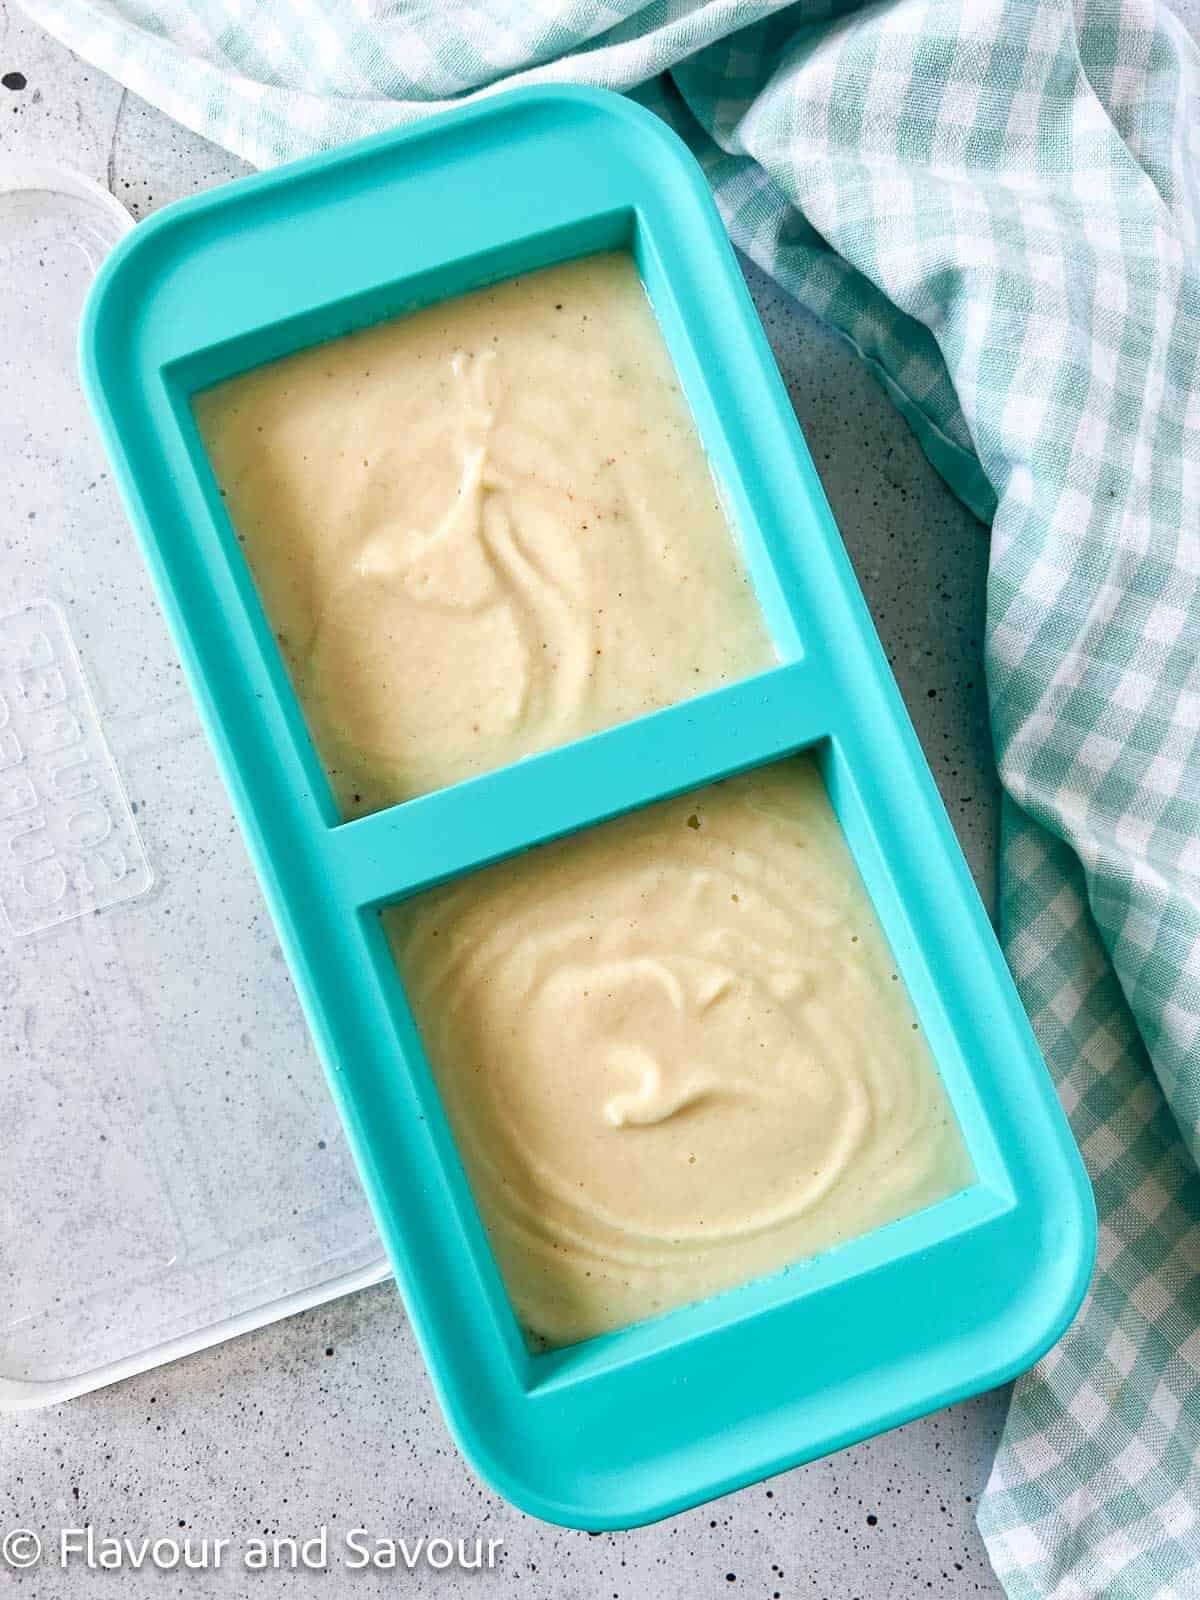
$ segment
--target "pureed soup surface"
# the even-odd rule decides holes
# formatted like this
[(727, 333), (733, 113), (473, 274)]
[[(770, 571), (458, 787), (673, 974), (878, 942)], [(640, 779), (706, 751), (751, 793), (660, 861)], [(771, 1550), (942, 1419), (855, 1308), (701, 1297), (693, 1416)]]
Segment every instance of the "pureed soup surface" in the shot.
[(344, 817), (370, 812), (764, 669), (776, 659), (662, 336), (630, 255), (600, 255), (527, 276), (325, 344), (247, 373), (198, 396), (194, 407), (204, 443)]
[(518, 1319), (548, 1345), (566, 1344), (759, 1277), (942, 1198), (971, 1182), (971, 1166), (925, 1042), (811, 757), (800, 756), (623, 817), (428, 893), (390, 913), (391, 938), (460, 1149)]
[[(428, 893), (388, 912), (388, 931), (456, 1139), (518, 1319), (537, 1343), (565, 1345), (771, 1272), (946, 1196), (971, 1180), (970, 1164), (931, 1059), (812, 760), (799, 757), (597, 827)], [(630, 257), (611, 254), (551, 269), (290, 357), (198, 396), (196, 414), (232, 518), (345, 817), (373, 810), (765, 668), (775, 658), (666, 350)]]

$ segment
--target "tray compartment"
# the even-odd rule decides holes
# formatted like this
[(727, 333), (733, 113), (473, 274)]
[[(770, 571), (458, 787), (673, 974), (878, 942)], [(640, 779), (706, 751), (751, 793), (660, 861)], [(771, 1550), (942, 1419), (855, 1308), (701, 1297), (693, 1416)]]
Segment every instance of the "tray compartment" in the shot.
[[(508, 1170), (501, 1163), (513, 1163), (512, 1170), (519, 1171), (523, 1164), (523, 1141), (519, 1138), (510, 1143), (510, 1134), (502, 1134), (494, 1145), (485, 1127), (485, 1117), (469, 1110), (478, 1098), (466, 1064), (472, 1059), (483, 1059), (473, 1053), (483, 1048), (483, 1034), (470, 1029), (466, 1036), (459, 1034), (459, 1043), (434, 1043), (440, 1035), (440, 1005), (451, 1003), (454, 1016), (473, 1009), (476, 996), (489, 1012), (496, 1002), (502, 1008), (488, 1028), (488, 1037), (505, 1038), (511, 1024), (516, 1027), (525, 1007), (508, 1005), (501, 998), (506, 992), (504, 973), (508, 970), (519, 984), (525, 984), (522, 961), (514, 969), (506, 967), (506, 952), (525, 947), (526, 935), (536, 940), (536, 931), (544, 924), (553, 947), (559, 931), (566, 932), (575, 918), (585, 912), (596, 915), (592, 893), (601, 894), (600, 904), (605, 904), (606, 886), (589, 876), (596, 870), (612, 871), (619, 875), (614, 882), (621, 880), (623, 852), (611, 853), (614, 843), (610, 821), (600, 824), (600, 838), (589, 837), (592, 830), (573, 831), (567, 851), (552, 851), (546, 868), (550, 878), (535, 878), (522, 866), (513, 874), (491, 875), (480, 887), (482, 903), (468, 894), (466, 899), (453, 898), (418, 914), (418, 922), (410, 931), (395, 927), (389, 917), (383, 920), (388, 932), (400, 936), (400, 947), (389, 939), (381, 942), (371, 928), (370, 917), (365, 924), (366, 938), (373, 939), (373, 953), (383, 985), (396, 984), (404, 991), (394, 1000), (398, 1034), (403, 1035), (400, 1057), (408, 1062), (415, 1086), (422, 1099), (422, 1114), (440, 1121), (444, 1117), (451, 1129), (458, 1128), (458, 1135), (467, 1140), (462, 1168), (470, 1174), (470, 1147), (476, 1146), (491, 1152), (482, 1163), (475, 1163), (475, 1178), (485, 1184), (485, 1189), (479, 1191), (472, 1185), (472, 1197), (478, 1194), (478, 1210), (483, 1219), (501, 1214), (517, 1219), (522, 1213), (528, 1214), (528, 1205), (538, 1209), (542, 1186), (541, 1181), (535, 1182), (532, 1190), (518, 1183), (523, 1199), (514, 1211), (501, 1198), (505, 1188), (485, 1177), (489, 1170)], [(771, 840), (753, 832), (755, 798), (761, 791), (769, 806), (781, 803), (788, 786), (797, 785), (797, 792), (803, 793), (813, 777), (813, 765), (821, 776), (821, 785), (827, 798), (830, 789), (829, 774), (838, 772), (840, 760), (834, 746), (827, 740), (817, 746), (805, 749), (810, 761), (805, 769), (793, 760), (754, 767), (767, 781), (762, 790), (713, 790), (708, 786), (690, 790), (677, 799), (666, 818), (650, 819), (641, 805), (623, 809), (622, 814), (626, 819), (640, 818), (634, 837), (643, 837), (643, 845), (637, 846), (637, 882), (646, 882), (643, 873), (651, 867), (662, 867), (679, 893), (687, 894), (691, 874), (702, 866), (702, 878), (707, 881), (711, 869), (720, 874), (725, 856), (725, 846), (738, 846), (741, 829), (750, 829), (755, 844), (750, 846), (750, 838), (743, 839), (750, 847), (749, 853), (729, 863), (732, 877), (729, 886), (741, 888), (743, 894), (734, 894), (733, 899), (746, 899), (747, 893), (753, 902), (765, 893), (769, 903), (779, 906), (782, 895), (796, 903), (799, 910), (814, 883), (830, 883), (830, 907), (836, 904), (851, 915), (850, 923), (841, 925), (847, 939), (857, 926), (853, 919), (861, 913), (870, 923), (869, 899), (854, 853), (846, 845), (846, 859), (838, 854), (829, 859), (820, 847), (810, 866), (803, 866), (803, 858), (795, 858), (781, 839), (782, 856), (771, 854)], [(982, 1219), (1001, 1213), (1014, 1202), (993, 1143), (990, 1139), (986, 1121), (971, 1091), (970, 1076), (962, 1073), (962, 1062), (958, 1062), (958, 1069), (954, 1075), (960, 1106), (964, 1110), (984, 1165), (984, 1179), (980, 1179), (973, 1166), (958, 1165), (957, 1156), (948, 1143), (934, 1159), (934, 1164), (922, 1174), (912, 1173), (912, 1180), (901, 1190), (893, 1190), (886, 1203), (893, 1216), (882, 1216), (874, 1221), (861, 1220), (858, 1232), (851, 1233), (851, 1241), (875, 1233), (879, 1229), (889, 1230), (925, 1211), (935, 1211), (950, 1198), (956, 1198), (977, 1187), (987, 1190), (987, 1194), (974, 1195), (969, 1206), (954, 1206), (929, 1219), (925, 1232), (910, 1232), (910, 1238), (895, 1237), (890, 1247), (899, 1254), (914, 1246), (914, 1241), (940, 1237), (944, 1229), (954, 1230), (962, 1227), (967, 1213)], [(782, 1286), (781, 1293), (807, 1289), (799, 1267), (806, 1267), (832, 1251), (846, 1250), (846, 1243), (828, 1242), (819, 1236), (815, 1238), (805, 1221), (792, 1234), (790, 1245), (783, 1245), (777, 1237), (770, 1254), (759, 1254), (757, 1264), (744, 1266), (744, 1283), (711, 1286), (710, 1290), (689, 1291), (685, 1280), (688, 1269), (682, 1261), (669, 1261), (674, 1252), (668, 1248), (661, 1261), (667, 1276), (661, 1279), (662, 1288), (669, 1298), (691, 1307), (700, 1300), (732, 1295), (747, 1283), (784, 1272), (795, 1276), (794, 1284)], [(542, 1163), (548, 1162), (557, 1173), (557, 1199), (546, 1197), (551, 1209), (545, 1214), (548, 1227), (550, 1215), (562, 1222), (564, 1243), (572, 1237), (590, 1237), (601, 1252), (607, 1244), (619, 1251), (627, 1247), (635, 1249), (636, 1226), (631, 1234), (605, 1209), (612, 1205), (621, 1210), (619, 1191), (607, 1184), (601, 1212), (595, 1218), (596, 1233), (592, 1232), (592, 1222), (585, 1207), (583, 1218), (575, 1218), (569, 1199), (560, 1207), (567, 1194), (574, 1193), (574, 1179), (582, 1175), (582, 1169), (569, 1165), (555, 1166), (554, 1141), (545, 1142), (536, 1140), (537, 1155), (531, 1158), (535, 1169), (542, 1172)], [(889, 1030), (893, 1027), (906, 1030), (910, 1020), (915, 1018), (915, 1006), (910, 1005), (909, 983), (901, 981), (901, 968), (906, 968), (905, 979), (911, 972), (921, 976), (918, 949), (908, 949), (906, 963), (898, 959), (881, 923), (873, 928), (857, 928), (864, 936), (864, 970), (882, 984), (877, 1023)], [(542, 1301), (538, 1283), (558, 1283), (565, 1289), (572, 1281), (570, 1269), (563, 1278), (554, 1267), (554, 1256), (528, 1256), (523, 1245), (509, 1238), (509, 1246), (499, 1245), (499, 1262), (503, 1263), (507, 1252), (512, 1260), (512, 1270), (526, 1290), (514, 1289), (514, 1311), (520, 1321), (522, 1302), (530, 1305), (540, 1301), (549, 1320), (573, 1320), (565, 1305), (551, 1289), (549, 1301)], [(489, 952), (486, 970), (486, 994), (477, 989), (454, 994), (453, 983), (447, 993), (440, 994), (441, 979), (433, 979), (440, 998), (429, 993), (430, 959), (436, 969), (444, 960), (455, 971), (464, 960), (469, 964), (469, 951), (474, 945), (474, 936), (464, 939), (464, 918)], [(923, 1099), (922, 1075), (932, 1069), (947, 1096), (944, 1105), (954, 1117), (955, 1127), (960, 1128), (964, 1118), (946, 1087), (946, 1074), (940, 1070), (926, 1029), (922, 1029), (922, 1045), (929, 1045), (928, 1064), (922, 1059), (909, 1059), (902, 1043), (907, 1034), (896, 1034), (894, 1057), (890, 1049), (880, 1067), (884, 1078), (888, 1072), (888, 1062), (892, 1059), (903, 1081), (910, 1084), (918, 1099)], [(536, 1083), (555, 1094), (553, 1083), (562, 1083), (563, 1056), (570, 1059), (574, 1046), (562, 1045), (562, 1054), (556, 1054), (545, 1032), (541, 1029), (541, 1044), (534, 1037), (527, 1041), (533, 1054), (525, 1058), (526, 1066), (536, 1074)], [(639, 1317), (626, 1313), (626, 1321), (616, 1330), (623, 1334), (636, 1322), (644, 1322), (653, 1315), (659, 1324), (656, 1334), (647, 1334), (626, 1349), (658, 1347), (661, 1342), (672, 1345), (681, 1338), (680, 1325), (666, 1326), (671, 1314), (644, 1312)], [(686, 970), (696, 971), (695, 960), (722, 962), (726, 959), (721, 950), (711, 946), (702, 938), (693, 943), (689, 932), (684, 934), (685, 948), (676, 952), (684, 960), (677, 976), (687, 986)], [(520, 1063), (511, 1051), (504, 1051), (501, 1045), (501, 1056), (508, 1058), (502, 1069), (507, 1088), (499, 1093), (493, 1108), (486, 1116), (486, 1123), (490, 1125), (493, 1114), (501, 1117), (501, 1128), (508, 1122), (501, 1109), (509, 1102), (509, 1089), (519, 1100), (521, 1092), (517, 1082)], [(837, 818), (837, 813), (819, 810), (811, 814), (806, 807), (796, 817), (801, 826), (796, 838), (811, 834), (819, 841), (827, 826), (837, 827), (845, 843), (845, 827)], [(668, 1133), (666, 1147), (661, 1145), (662, 1134), (621, 1134), (611, 1148), (611, 1156), (616, 1160), (635, 1160), (635, 1147), (644, 1138), (665, 1152), (660, 1158), (665, 1158), (673, 1138)], [(609, 949), (602, 958), (603, 938), (599, 946), (582, 947), (573, 940), (568, 964), (573, 968), (579, 962), (598, 960), (607, 972), (610, 961), (622, 962), (621, 949)], [(671, 945), (638, 936), (636, 966), (643, 966), (643, 958), (664, 958), (669, 966)], [(693, 804), (699, 812), (699, 818), (691, 818), (692, 825), (701, 828), (707, 815), (717, 828), (717, 844), (704, 846), (705, 834), (691, 834), (682, 823)], [(955, 1052), (954, 1032), (947, 1030), (943, 1019), (933, 1012), (933, 1020), (943, 1058)], [(695, 928), (694, 918), (701, 916), (722, 918), (723, 895), (714, 899), (706, 899), (704, 913), (696, 906), (687, 928)], [(510, 927), (511, 939), (501, 932), (505, 919), (510, 913), (509, 894), (514, 894), (523, 910), (522, 919)], [(698, 1126), (694, 1135), (700, 1142), (693, 1149), (702, 1152), (701, 1159), (714, 1157), (714, 1148), (709, 1141), (713, 1132)], [(585, 1333), (555, 1338), (552, 1349), (560, 1350), (597, 1338), (597, 1334)], [(442, 1058), (445, 1071), (439, 1081), (450, 1097), (436, 1106), (438, 1074), (432, 1065), (441, 1049), (449, 1052)], [(851, 800), (846, 793), (849, 779), (842, 779), (843, 812), (852, 826), (857, 820), (850, 811)], [(760, 850), (766, 850), (774, 866), (764, 879), (760, 867), (755, 866)], [(763, 1123), (750, 1116), (746, 1135), (756, 1140), (763, 1137)], [(643, 853), (646, 826), (650, 826), (657, 854), (650, 858)], [(758, 1003), (766, 1006), (766, 1011), (775, 1011), (779, 1004), (762, 990), (758, 990)], [(582, 1096), (589, 1094), (589, 1077), (585, 1074), (571, 1079)], [(433, 1031), (419, 1038), (413, 1031), (413, 1014), (420, 1014), (424, 1027)], [(728, 1269), (719, 1259), (709, 1255), (706, 1268), (723, 1275)], [(867, 1140), (867, 1160), (875, 1163), (874, 1173), (882, 1173), (878, 1160), (878, 1147), (873, 1148)], [(890, 1002), (902, 990), (907, 1003), (896, 1017)], [(859, 850), (870, 854), (873, 845), (858, 826)], [(474, 920), (481, 905), (487, 907), (483, 932)], [(734, 971), (747, 972), (744, 960), (731, 952)], [(589, 846), (599, 847), (607, 866), (600, 867), (594, 853), (589, 853)], [(704, 1054), (703, 1034), (694, 1034), (690, 1042)], [(432, 944), (429, 933), (433, 925), (442, 930), (443, 938)], [(587, 876), (568, 890), (566, 885), (580, 869)], [(405, 950), (425, 953), (415, 955), (419, 965), (411, 969)], [(469, 871), (465, 881), (458, 877), (454, 882), (470, 891), (470, 880), (476, 876)], [(608, 1070), (602, 1063), (602, 1056), (588, 1057), (602, 1073)], [(584, 1029), (588, 1049), (599, 1043), (596, 1037)], [(537, 873), (536, 861), (542, 850), (534, 850), (528, 865)], [(635, 1042), (653, 1046), (639, 1031), (634, 1033)], [(610, 1089), (622, 1080), (620, 1071), (618, 1077), (605, 1081)], [(824, 935), (816, 933), (816, 950), (824, 946)], [(565, 1099), (572, 1107), (576, 1103), (576, 1094), (572, 1090)], [(794, 1018), (798, 1027), (805, 1027), (803, 1011)], [(735, 1317), (742, 1314), (742, 1307), (732, 1306), (727, 1309)], [(565, 1362), (553, 1362), (554, 1370), (561, 1374), (565, 1368)], [(460, 1189), (457, 1201), (469, 1208), (473, 1200), (464, 1200)], [(660, 885), (656, 893), (674, 899), (673, 895)], [(581, 1143), (578, 1156), (587, 1161), (586, 1146)], [(533, 994), (542, 988), (539, 984), (528, 996), (529, 1005), (534, 1005)], [(747, 1145), (746, 1161), (752, 1163), (756, 1159)], [(969, 1162), (968, 1141), (963, 1139), (962, 1149)], [(947, 1187), (940, 1194), (933, 1194), (932, 1190), (942, 1184)], [(546, 886), (548, 899), (541, 898), (540, 886)], [(758, 965), (758, 976), (766, 976), (761, 961)], [(854, 1218), (845, 1218), (846, 1226), (854, 1227)], [(451, 919), (447, 926), (442, 926), (442, 914)], [(410, 933), (416, 941), (413, 948), (407, 943)], [(586, 993), (588, 979), (579, 979)], [(747, 1175), (754, 1173), (754, 1164), (747, 1167)], [(830, 971), (830, 981), (837, 982), (837, 976)], [(743, 810), (748, 799), (752, 810)], [(681, 1266), (685, 1277), (676, 1277)], [(502, 1234), (507, 1236), (507, 1226), (501, 1226)], [(618, 1349), (622, 1342), (617, 1340), (612, 1349)], [(451, 939), (451, 947), (446, 947), (446, 936)], [(733, 910), (734, 923), (740, 913)], [(484, 1090), (485, 1096), (491, 1107), (491, 1098)], [(907, 1099), (906, 1091), (901, 1091), (901, 1099)], [(589, 1312), (584, 1320), (589, 1320), (595, 1312)], [(654, 802), (651, 811), (658, 809), (658, 802)], [(866, 1078), (875, 1078), (874, 1072), (869, 1072)], [(765, 1143), (772, 1146), (769, 1133)], [(612, 1315), (611, 1307), (602, 1314)], [(920, 1022), (914, 1020), (914, 1027), (920, 1027)], [(670, 823), (666, 833), (661, 828)], [(577, 854), (575, 845), (583, 846)], [(934, 1101), (934, 1115), (939, 1113)], [(746, 882), (733, 883), (743, 877)], [(640, 982), (644, 980), (635, 978), (629, 981)], [(676, 869), (683, 875), (675, 877)], [(630, 838), (626, 833), (617, 837)], [(577, 1226), (581, 1233), (573, 1234)], [(547, 1275), (542, 1281), (542, 1269)], [(859, 883), (852, 882), (855, 874)]]
[[(779, 659), (714, 480), (631, 248), (578, 257), (316, 344), (197, 392), (192, 407), (232, 524), (344, 816), (351, 820), (762, 670)], [(544, 252), (562, 248), (558, 235), (529, 242)]]

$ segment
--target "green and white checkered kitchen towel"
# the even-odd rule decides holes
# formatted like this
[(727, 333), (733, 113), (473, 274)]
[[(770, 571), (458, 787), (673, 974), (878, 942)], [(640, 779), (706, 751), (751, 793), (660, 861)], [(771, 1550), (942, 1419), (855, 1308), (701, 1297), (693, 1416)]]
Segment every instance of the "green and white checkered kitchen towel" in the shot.
[(348, 0), (23, 0), (32, 15), (78, 52), (189, 126), (263, 166), (415, 117), (479, 91), (553, 78), (637, 91), (678, 127), (704, 163), (734, 241), (861, 352), (954, 490), (992, 529), (986, 665), (995, 748), (1004, 787), (1002, 929), (1007, 955), (1095, 1181), (1100, 1217), (1099, 1265), (1086, 1306), (1058, 1347), (1019, 1383), (978, 1522), (1011, 1597), (1200, 1597), (1200, 944), (1200, 172), (1200, 62), (1182, 27), (1154, 0), (885, 0), (867, 6), (740, 0), (402, 0), (376, 5)]

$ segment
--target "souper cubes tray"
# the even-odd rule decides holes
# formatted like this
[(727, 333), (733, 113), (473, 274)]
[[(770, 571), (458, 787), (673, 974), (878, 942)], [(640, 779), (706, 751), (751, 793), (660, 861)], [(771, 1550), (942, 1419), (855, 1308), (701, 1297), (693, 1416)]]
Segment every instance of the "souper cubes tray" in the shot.
[[(698, 168), (672, 134), (637, 106), (597, 92), (541, 88), (502, 97), (184, 202), (141, 226), (102, 271), (84, 323), (85, 383), (253, 855), (390, 1258), (451, 1427), (468, 1458), (497, 1489), (538, 1516), (595, 1529), (659, 1517), (1001, 1381), (1036, 1358), (1061, 1331), (1084, 1293), (1095, 1221), (1082, 1166), (873, 631), (735, 261)], [(816, 747), (832, 799), (947, 1087), (979, 1178), (965, 1192), (805, 1264), (666, 1316), (565, 1349), (531, 1354), (516, 1325), (476, 1213), (379, 920), (381, 905), (516, 851), (805, 747)], [(389, 316), (566, 258), (623, 246), (633, 250), (736, 529), (781, 662), (764, 674), (349, 824), (340, 821), (193, 423), (190, 396), (234, 373)]]

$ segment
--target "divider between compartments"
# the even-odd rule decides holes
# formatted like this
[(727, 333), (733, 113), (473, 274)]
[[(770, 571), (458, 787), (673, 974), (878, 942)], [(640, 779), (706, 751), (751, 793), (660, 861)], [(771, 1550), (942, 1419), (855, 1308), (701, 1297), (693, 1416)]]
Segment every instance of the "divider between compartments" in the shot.
[(329, 875), (347, 906), (360, 910), (394, 901), (533, 846), (809, 747), (830, 734), (830, 696), (825, 675), (813, 661), (783, 663), (762, 673), (456, 785), (331, 829), (325, 840)]

